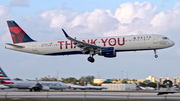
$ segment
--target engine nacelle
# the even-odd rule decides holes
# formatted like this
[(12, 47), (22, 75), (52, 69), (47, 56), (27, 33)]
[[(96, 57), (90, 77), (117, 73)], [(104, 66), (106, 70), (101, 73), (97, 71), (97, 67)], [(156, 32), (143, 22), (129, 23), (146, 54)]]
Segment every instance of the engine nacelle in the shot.
[(51, 88), (48, 86), (42, 86), (42, 90), (47, 91)]
[(99, 55), (101, 55), (105, 57), (116, 57), (116, 53), (114, 47), (103, 47), (105, 48), (101, 48)]

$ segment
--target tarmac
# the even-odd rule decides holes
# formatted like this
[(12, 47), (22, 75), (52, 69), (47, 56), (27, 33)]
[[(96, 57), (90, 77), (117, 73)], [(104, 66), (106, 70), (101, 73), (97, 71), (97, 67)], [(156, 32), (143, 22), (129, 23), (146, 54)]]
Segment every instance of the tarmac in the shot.
[(92, 92), (94, 91), (88, 92), (70, 92), (72, 91), (65, 92), (67, 91), (63, 92), (58, 91), (56, 92), (48, 92), (50, 91), (44, 92), (20, 92), (19, 90), (17, 91), (2, 91), (4, 90), (0, 91), (0, 99), (8, 98), (15, 99), (21, 99), (25, 98), (32, 99), (65, 99), (140, 99), (157, 100), (165, 100), (163, 99), (170, 100), (179, 100), (180, 98), (180, 93), (169, 94), (161, 95), (157, 95), (157, 92), (114, 92), (108, 91), (110, 92), (104, 92), (100, 91), (99, 93), (98, 91)]

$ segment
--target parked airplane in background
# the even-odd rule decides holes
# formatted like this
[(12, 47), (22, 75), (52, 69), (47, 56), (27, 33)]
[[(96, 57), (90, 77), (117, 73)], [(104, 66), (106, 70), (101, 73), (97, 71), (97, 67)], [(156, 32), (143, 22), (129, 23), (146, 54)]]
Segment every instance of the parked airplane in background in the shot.
[(74, 85), (72, 82), (70, 88), (73, 88), (74, 90), (78, 89), (83, 90), (91, 89), (89, 90), (98, 90), (107, 89), (107, 87), (103, 86), (94, 86), (92, 85), (88, 82), (87, 86)]
[(175, 87), (171, 87), (170, 89), (168, 84), (166, 88), (160, 88), (160, 90), (158, 90), (158, 94), (157, 95), (169, 94), (178, 93), (179, 91), (179, 89)]
[(89, 54), (88, 61), (92, 63), (96, 60), (94, 60), (93, 56), (97, 54), (101, 56), (107, 57), (109, 58), (116, 57), (116, 52), (131, 51), (152, 50), (154, 50), (155, 58), (159, 57), (156, 53), (156, 50), (159, 49), (167, 48), (173, 46), (175, 43), (167, 37), (163, 35), (150, 34), (145, 35), (141, 35), (121, 36), (100, 38), (78, 39), (70, 37), (62, 28), (62, 30), (68, 40), (58, 40), (42, 42), (38, 42), (30, 38), (18, 25), (15, 21), (7, 21), (12, 39), (14, 44), (8, 43), (7, 44), (5, 48), (13, 50), (18, 51), (36, 54), (45, 55), (52, 55), (50, 56), (58, 55), (62, 55), (83, 54)]
[(63, 91), (63, 89), (69, 88), (69, 86), (61, 82), (45, 81), (14, 81), (9, 78), (1, 68), (0, 66), (0, 80), (1, 84), (2, 84), (9, 87), (13, 88), (24, 89), (30, 89), (30, 91), (34, 90), (35, 91), (45, 90), (54, 89)]
[(3, 86), (5, 85), (0, 84), (0, 89), (2, 90), (10, 88), (7, 86)]
[(142, 87), (140, 86), (136, 83), (135, 82), (137, 90), (142, 90), (151, 91), (156, 90), (152, 87)]
[(87, 87), (86, 86), (74, 85), (72, 82), (70, 88), (74, 89), (75, 91), (76, 89), (85, 90)]
[(109, 89), (107, 87), (103, 86), (94, 86), (89, 83), (88, 83), (86, 87), (88, 88), (86, 89), (92, 89), (96, 90)]

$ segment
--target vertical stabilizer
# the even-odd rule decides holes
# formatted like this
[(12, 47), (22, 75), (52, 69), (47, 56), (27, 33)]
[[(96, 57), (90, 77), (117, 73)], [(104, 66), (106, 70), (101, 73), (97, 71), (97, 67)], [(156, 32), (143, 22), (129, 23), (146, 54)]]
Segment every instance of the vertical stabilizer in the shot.
[(1, 84), (14, 84), (11, 80), (5, 73), (0, 66), (0, 80)]
[(135, 82), (136, 86), (136, 89), (142, 90), (142, 88), (136, 83)]
[(18, 43), (29, 42), (35, 41), (31, 39), (21, 28), (15, 21), (11, 20), (12, 21), (7, 21), (7, 22), (11, 36), (14, 44)]

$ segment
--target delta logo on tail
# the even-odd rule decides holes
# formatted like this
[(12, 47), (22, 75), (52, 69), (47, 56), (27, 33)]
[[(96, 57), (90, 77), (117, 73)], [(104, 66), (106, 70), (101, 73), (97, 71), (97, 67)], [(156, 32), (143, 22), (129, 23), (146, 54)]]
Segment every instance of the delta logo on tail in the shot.
[(1, 83), (0, 84), (13, 84), (15, 83), (11, 81), (11, 80), (4, 72), (1, 68), (0, 66), (0, 81)]
[(35, 41), (31, 39), (21, 28), (20, 26), (19, 28), (19, 25), (13, 21), (7, 21), (8, 26), (11, 34), (12, 39), (14, 44), (19, 43), (28, 42)]

